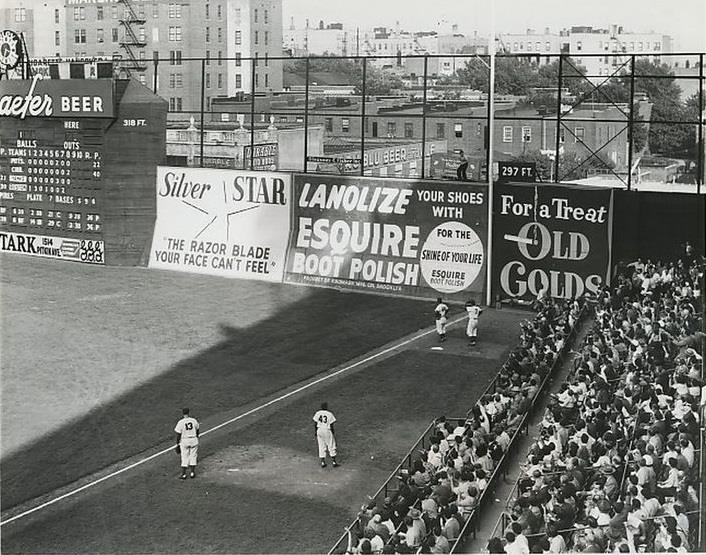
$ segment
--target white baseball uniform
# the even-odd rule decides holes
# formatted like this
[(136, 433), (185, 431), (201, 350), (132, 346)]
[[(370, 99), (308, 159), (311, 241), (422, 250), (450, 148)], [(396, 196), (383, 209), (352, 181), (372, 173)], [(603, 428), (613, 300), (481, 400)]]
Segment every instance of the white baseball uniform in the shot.
[(466, 306), (466, 310), (468, 314), (468, 318), (467, 327), (466, 333), (469, 338), (473, 338), (477, 336), (477, 330), (478, 320), (479, 316), (482, 311), (478, 306), (473, 305), (471, 306)]
[(199, 424), (197, 420), (189, 416), (184, 416), (176, 425), (174, 431), (180, 435), (181, 467), (194, 466), (197, 464), (198, 447), (198, 437), (197, 433), (199, 429)]
[(319, 458), (325, 458), (326, 450), (328, 450), (330, 457), (336, 457), (336, 445), (335, 438), (331, 430), (331, 426), (336, 420), (335, 416), (329, 410), (319, 410), (314, 414), (313, 419), (316, 423), (317, 429), (316, 433), (319, 453)]
[(437, 305), (435, 309), (436, 319), (436, 330), (439, 335), (442, 335), (446, 333), (446, 326), (447, 320), (446, 315), (449, 309), (447, 305), (442, 302)]

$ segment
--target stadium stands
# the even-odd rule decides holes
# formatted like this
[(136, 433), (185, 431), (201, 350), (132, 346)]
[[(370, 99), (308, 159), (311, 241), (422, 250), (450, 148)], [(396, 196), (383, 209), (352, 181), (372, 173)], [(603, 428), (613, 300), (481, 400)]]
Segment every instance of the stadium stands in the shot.
[(706, 392), (702, 356), (696, 351), (703, 348), (703, 265), (689, 258), (670, 265), (634, 263), (624, 268), (612, 290), (605, 289), (598, 298), (595, 322), (576, 358), (571, 376), (550, 402), (517, 483), (487, 548), (490, 553), (631, 552), (678, 552), (697, 551), (703, 546), (702, 537), (704, 460), (701, 428), (703, 423)]
[(444, 553), (453, 552), (459, 542), (473, 527), (474, 515), (483, 502), (485, 493), (494, 480), (503, 473), (505, 456), (517, 434), (521, 431), (539, 393), (566, 351), (584, 309), (584, 301), (568, 302), (548, 299), (536, 305), (537, 313), (533, 321), (523, 322), (519, 344), (512, 352), (494, 380), (465, 418), (455, 419), (441, 417), (430, 425), (390, 478), (367, 505), (363, 506), (355, 521), (330, 552), (335, 552), (346, 538), (349, 553), (408, 553), (425, 552)]

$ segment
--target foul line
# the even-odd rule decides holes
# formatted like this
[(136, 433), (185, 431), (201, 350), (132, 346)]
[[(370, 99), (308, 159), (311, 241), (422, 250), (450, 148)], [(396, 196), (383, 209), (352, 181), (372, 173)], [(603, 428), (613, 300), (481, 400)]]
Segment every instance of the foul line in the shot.
[[(299, 387), (292, 391), (282, 395), (213, 427), (199, 434), (203, 436), (235, 422), (318, 384), (406, 345), (436, 331), (433, 327), (410, 338), (395, 344), (365, 358)], [(62, 500), (73, 496), (87, 489), (130, 470), (160, 456), (173, 451), (173, 446), (146, 457), (125, 467), (68, 492), (0, 522), (0, 527), (22, 518), (56, 503)], [(466, 318), (464, 314), (448, 323), (453, 324)]]

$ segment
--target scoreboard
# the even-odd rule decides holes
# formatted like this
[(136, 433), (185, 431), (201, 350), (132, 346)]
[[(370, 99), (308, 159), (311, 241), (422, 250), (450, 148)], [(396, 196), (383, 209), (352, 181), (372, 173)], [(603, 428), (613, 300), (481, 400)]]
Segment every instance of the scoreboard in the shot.
[[(0, 215), (0, 250), (95, 264), (106, 264), (106, 224), (121, 202), (116, 196), (135, 195), (135, 191), (153, 188), (154, 178), (149, 184), (149, 172), (139, 172), (139, 166), (151, 163), (155, 169), (161, 158), (147, 155), (138, 162), (128, 160), (136, 147), (149, 155), (148, 141), (154, 143), (147, 124), (148, 118), (139, 118), (144, 123), (139, 130), (136, 118), (117, 105), (116, 82), (112, 79), (78, 80), (51, 80), (35, 78), (31, 80), (7, 80), (0, 83)], [(150, 121), (156, 134), (164, 134), (164, 124), (158, 116)], [(152, 204), (146, 196), (140, 211), (149, 213)], [(128, 219), (123, 205), (117, 212)], [(137, 172), (129, 175), (130, 164)], [(127, 88), (124, 84), (120, 89), (124, 93)]]

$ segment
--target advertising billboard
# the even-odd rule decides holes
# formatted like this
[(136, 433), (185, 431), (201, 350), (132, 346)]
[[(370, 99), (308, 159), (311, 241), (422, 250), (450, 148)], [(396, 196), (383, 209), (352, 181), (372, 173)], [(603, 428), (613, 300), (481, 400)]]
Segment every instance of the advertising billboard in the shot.
[(442, 297), (450, 299), (465, 300), (472, 297), (480, 298), (484, 289), (487, 240), (487, 200), (485, 187), (424, 181), (399, 180), (302, 174), (295, 174), (293, 181), (293, 215), (285, 275), (285, 282), (381, 292), (412, 297)]
[(515, 186), (497, 184), (495, 188), (493, 233), (493, 295), (505, 299), (509, 298), (532, 300), (542, 291), (555, 298), (572, 298), (594, 293), (609, 282), (611, 258), (612, 200), (612, 189), (584, 189), (575, 187), (540, 185)]
[(291, 179), (289, 174), (159, 166), (157, 173), (157, 216), (148, 267), (273, 282), (282, 282), (289, 226)]

